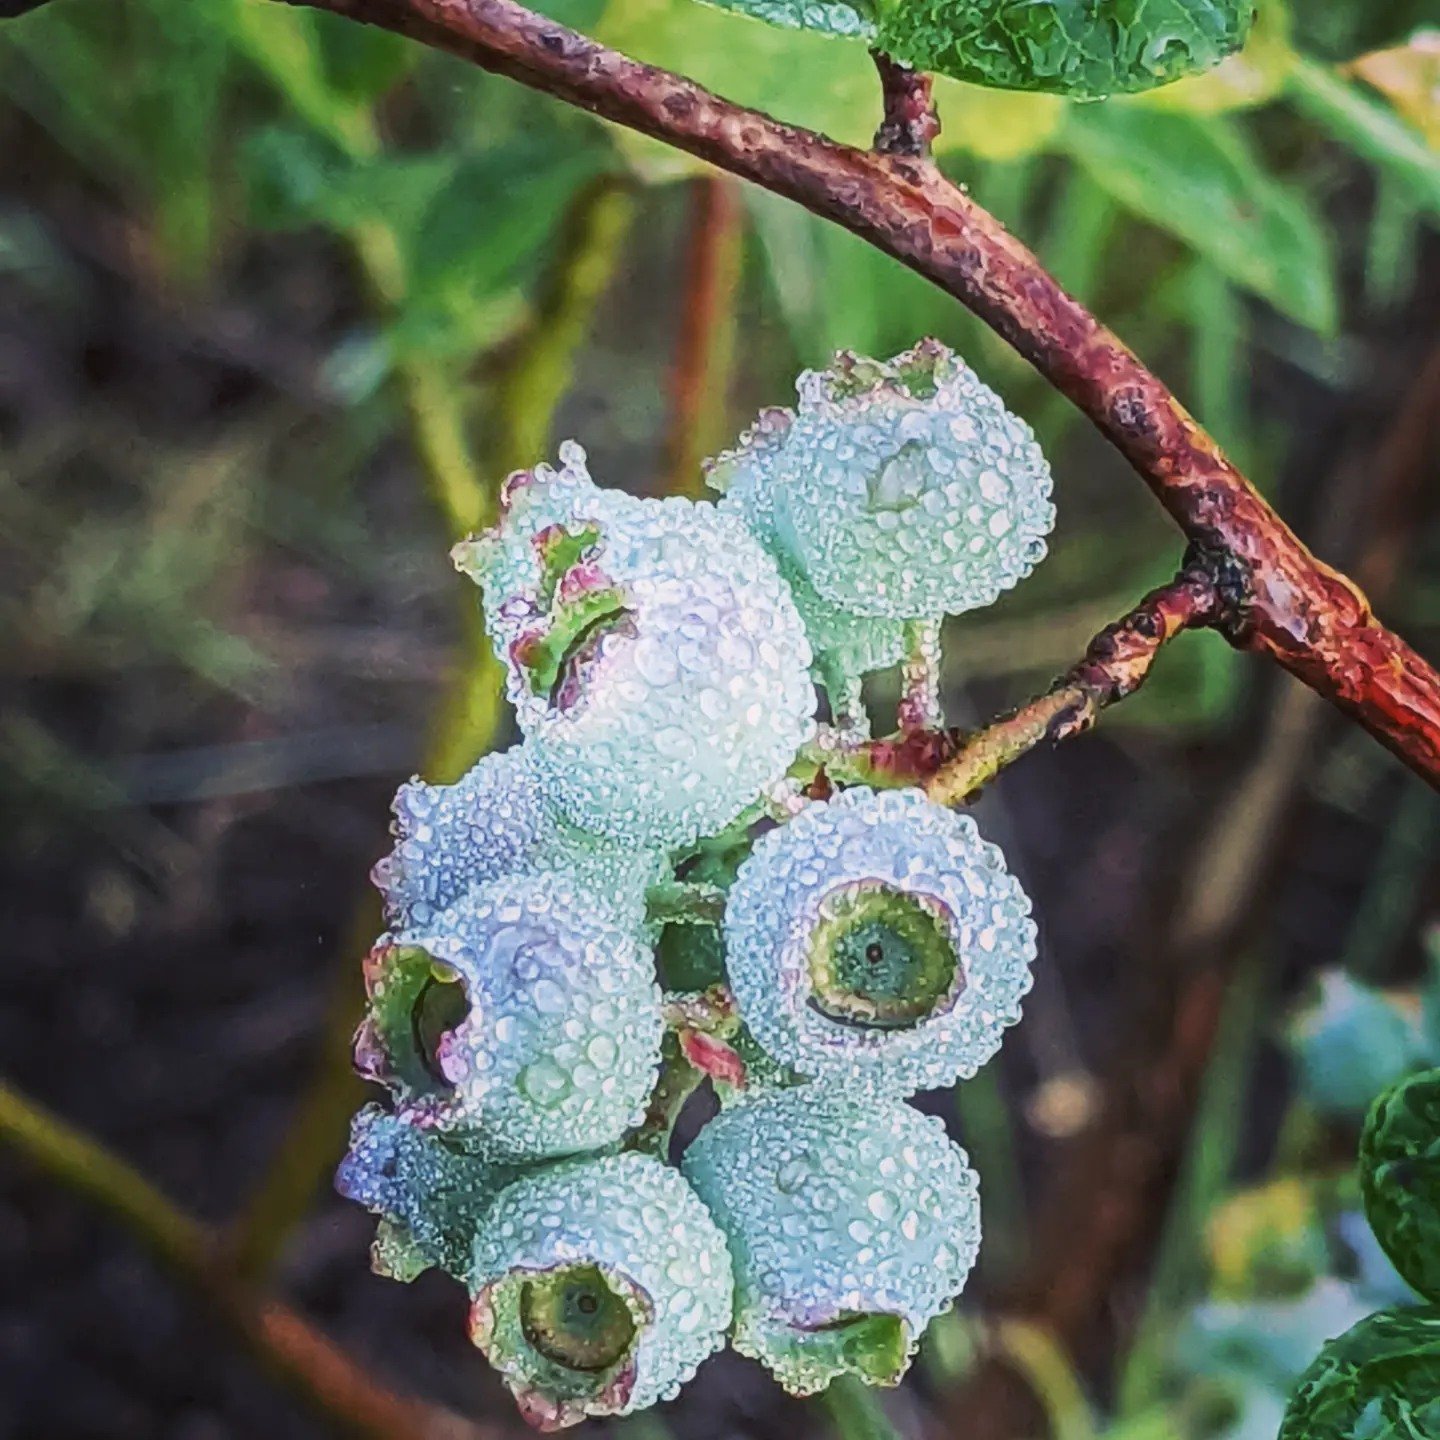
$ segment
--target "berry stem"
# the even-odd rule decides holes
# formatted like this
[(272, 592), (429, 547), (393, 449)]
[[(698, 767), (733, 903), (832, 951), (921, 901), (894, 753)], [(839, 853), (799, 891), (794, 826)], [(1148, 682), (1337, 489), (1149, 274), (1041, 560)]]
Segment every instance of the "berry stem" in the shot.
[(907, 621), (904, 628), (905, 652), (902, 664), (902, 687), (898, 718), (901, 733), (943, 729), (944, 718), (940, 695), (941, 667), (941, 620), (935, 618)]
[(929, 159), (932, 142), (942, 127), (933, 101), (931, 77), (878, 51), (871, 51), (881, 81), (884, 111), (884, 118), (874, 137), (874, 150), (880, 154)]

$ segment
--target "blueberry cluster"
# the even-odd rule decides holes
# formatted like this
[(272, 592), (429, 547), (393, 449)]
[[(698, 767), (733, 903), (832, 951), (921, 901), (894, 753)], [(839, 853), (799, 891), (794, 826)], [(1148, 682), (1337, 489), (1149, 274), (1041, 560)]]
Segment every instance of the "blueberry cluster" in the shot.
[[(471, 1293), (470, 1332), (534, 1424), (547, 1429), (668, 1399), (727, 1338), (797, 1394), (818, 1390), (840, 1373), (896, 1384), (929, 1322), (961, 1292), (980, 1240), (977, 1178), (941, 1124), (905, 1103), (914, 1092), (967, 1078), (994, 1053), (1029, 984), (1036, 935), (1025, 894), (971, 820), (912, 791), (857, 787), (814, 799), (786, 778), (861, 736), (854, 699), (862, 673), (896, 661), (917, 627), (990, 600), (1038, 562), (1053, 515), (1048, 470), (1028, 430), (944, 347), (928, 342), (886, 364), (842, 354), (830, 371), (802, 376), (797, 412), (767, 411), (736, 448), (708, 467), (721, 503), (642, 499), (594, 485), (579, 447), (507, 480), (500, 523), (456, 549), (456, 564), (477, 581), (524, 740), (447, 787), (412, 781), (396, 795), (393, 851), (374, 867), (388, 927), (366, 959), (367, 1011), (356, 1040), (357, 1067), (391, 1097), (357, 1115), (338, 1188), (379, 1215), (374, 1268), (401, 1281), (440, 1266)], [(672, 1131), (683, 1101), (708, 1075), (723, 1105), (678, 1157)], [(845, 732), (818, 731), (816, 679), (850, 718)]]

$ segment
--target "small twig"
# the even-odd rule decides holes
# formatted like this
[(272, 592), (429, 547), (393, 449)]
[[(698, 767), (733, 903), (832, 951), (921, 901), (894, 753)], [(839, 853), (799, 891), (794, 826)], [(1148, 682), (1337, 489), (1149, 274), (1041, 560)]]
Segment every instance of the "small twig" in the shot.
[(1082, 660), (1044, 694), (967, 739), (953, 757), (941, 765), (925, 786), (930, 797), (943, 805), (959, 805), (1007, 765), (1043, 741), (1062, 742), (1091, 728), (1102, 709), (1134, 693), (1145, 681), (1161, 649), (1183, 630), (1215, 623), (1219, 610), (1216, 586), (1204, 567), (1194, 565), (1144, 598), (1130, 613), (1095, 637)]
[(821, 770), (834, 782), (889, 787), (923, 786), (934, 801), (951, 806), (963, 804), (1008, 765), (1045, 741), (1057, 743), (1089, 730), (1103, 709), (1135, 692), (1144, 683), (1161, 649), (1183, 630), (1219, 624), (1225, 609), (1208, 565), (1196, 559), (1172, 581), (1150, 593), (1129, 612), (1092, 639), (1084, 657), (1042, 695), (968, 736), (936, 726), (904, 728), (895, 735), (850, 747), (821, 743), (808, 748), (797, 765), (804, 778)]
[(687, 238), (678, 344), (671, 376), (671, 407), (665, 469), (670, 478), (668, 493), (699, 497), (703, 492), (702, 459), (720, 447), (734, 351), (735, 301), (742, 267), (743, 210), (736, 181), (724, 174), (712, 173), (693, 181), (694, 195)]
[(250, 1352), (313, 1407), (352, 1434), (374, 1440), (485, 1440), (492, 1433), (444, 1410), (397, 1395), (376, 1383), (343, 1351), (286, 1304), (244, 1286), (220, 1259), (215, 1235), (198, 1220), (184, 1212), (118, 1156), (0, 1080), (0, 1141), (21, 1153), (56, 1183), (114, 1215), (167, 1269), (199, 1291)]
[(931, 77), (874, 50), (872, 57), (880, 76), (884, 109), (882, 122), (874, 138), (874, 150), (879, 153), (914, 158), (929, 158), (933, 141), (940, 131), (941, 125), (933, 100)]

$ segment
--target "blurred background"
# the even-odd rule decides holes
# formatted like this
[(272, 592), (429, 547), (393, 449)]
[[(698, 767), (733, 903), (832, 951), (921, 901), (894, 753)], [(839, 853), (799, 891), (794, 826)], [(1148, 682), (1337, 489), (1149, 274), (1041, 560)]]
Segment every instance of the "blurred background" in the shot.
[[(885, 356), (931, 333), (958, 347), (1038, 430), (1056, 468), (1060, 517), (1051, 560), (993, 610), (951, 622), (945, 683), (952, 720), (970, 726), (1039, 689), (1181, 557), (1181, 540), (1121, 461), (993, 337), (918, 278), (799, 210), (521, 88), (363, 27), (253, 0), (59, 0), (0, 26), (0, 777), (4, 802), (0, 1076), (107, 1146), (215, 1230), (226, 1264), (295, 1305), (376, 1379), (516, 1433), (507, 1398), (463, 1336), (464, 1295), (433, 1272), (407, 1288), (368, 1274), (370, 1219), (329, 1190), (358, 1086), (347, 1072), (362, 953), (379, 924), (365, 872), (386, 847), (390, 793), (415, 771), (447, 780), (510, 734), (468, 589), (445, 552), (488, 515), (500, 477), (578, 436), (599, 479), (646, 493), (700, 493), (699, 464), (838, 345)], [(987, 1245), (960, 1312), (937, 1323), (901, 1391), (788, 1401), (753, 1364), (723, 1356), (670, 1407), (605, 1429), (649, 1440), (787, 1436), (1270, 1440), (1291, 1381), (1327, 1336), (1404, 1293), (1359, 1218), (1350, 1172), (1358, 1119), (1398, 1072), (1440, 1059), (1440, 798), (1274, 669), (1197, 634), (1168, 650), (1149, 686), (1078, 743), (1018, 763), (976, 807), (1037, 901), (1043, 949), (1024, 1023), (978, 1079), (925, 1103), (950, 1118), (985, 1179)], [(942, 83), (940, 161), (1159, 371), (1317, 550), (1364, 581), (1385, 620), (1440, 659), (1440, 46), (1433, 0), (1263, 0), (1253, 42), (1219, 71), (1141, 100), (1080, 107)], [(338, 1429), (265, 1375), (183, 1282), (161, 1272), (122, 1226), (0, 1146), (0, 1437), (308, 1440)], [(558, 18), (774, 113), (865, 143), (879, 115), (865, 52), (674, 0), (555, 0)]]

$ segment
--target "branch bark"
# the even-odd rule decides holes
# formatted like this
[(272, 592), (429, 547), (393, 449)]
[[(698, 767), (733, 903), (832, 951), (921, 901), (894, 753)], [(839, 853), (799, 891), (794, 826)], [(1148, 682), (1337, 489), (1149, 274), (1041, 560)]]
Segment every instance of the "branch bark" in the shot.
[(675, 146), (794, 201), (848, 229), (937, 284), (983, 319), (1081, 409), (1122, 453), (1191, 541), (1231, 561), (1224, 630), (1235, 645), (1268, 655), (1364, 726), (1429, 782), (1440, 787), (1440, 675), (1399, 637), (1378, 623), (1359, 588), (1313, 556), (1170, 392), (1112, 333), (1061, 288), (1025, 247), (927, 160), (858, 150), (731, 103), (680, 76), (639, 63), (507, 0), (287, 0), (374, 24), (421, 41)]

